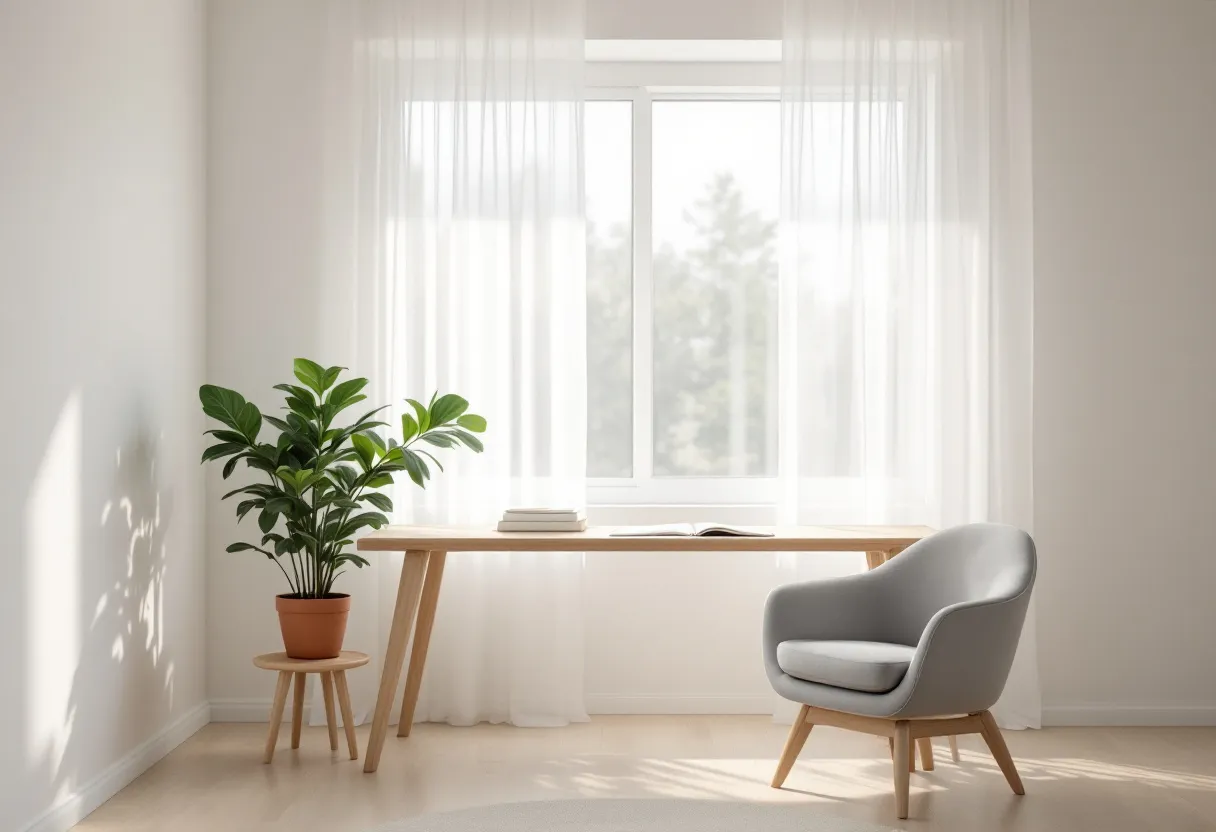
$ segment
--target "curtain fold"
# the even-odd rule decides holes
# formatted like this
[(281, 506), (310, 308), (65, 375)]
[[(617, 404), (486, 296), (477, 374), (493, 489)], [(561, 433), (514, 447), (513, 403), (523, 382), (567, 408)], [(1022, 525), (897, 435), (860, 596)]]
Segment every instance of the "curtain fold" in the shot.
[[(327, 107), (327, 229), (334, 234), (325, 285), (327, 307), (337, 322), (326, 336), (359, 373), (368, 374), (375, 399), (393, 402), (385, 420), (398, 427), (408, 397), (424, 399), (435, 391), (459, 393), (488, 421), (484, 455), (434, 449), (444, 468), (421, 490), (407, 479), (393, 487), (394, 522), (493, 526), (505, 507), (527, 505), (584, 506), (586, 469), (585, 246), (582, 152), (584, 23), (582, 3), (565, 0), (361, 0), (331, 4)], [(482, 721), (549, 726), (587, 719), (583, 704), (582, 555), (566, 553), (450, 553), (415, 720), (467, 725)], [(381, 558), (359, 577), (352, 633), (383, 655), (400, 566), (400, 556)], [(366, 713), (375, 691), (370, 683), (353, 691)]]
[[(1031, 530), (1032, 270), (1027, 0), (786, 0), (783, 48), (780, 376), (781, 514), (787, 523), (922, 523), (939, 527), (980, 520), (1007, 522)], [(1038, 727), (1040, 719), (1032, 608), (1006, 692), (994, 712), (1005, 727)], [(802, 556), (784, 559), (789, 577), (815, 574), (816, 564)]]

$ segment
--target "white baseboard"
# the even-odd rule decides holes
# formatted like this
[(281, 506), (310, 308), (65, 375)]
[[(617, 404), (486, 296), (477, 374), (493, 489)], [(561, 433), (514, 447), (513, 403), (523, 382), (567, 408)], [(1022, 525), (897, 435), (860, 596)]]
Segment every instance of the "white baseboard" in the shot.
[[(269, 721), (272, 704), (271, 698), (229, 698), (211, 700), (211, 722), (246, 723), (265, 723)], [(287, 721), (291, 719), (290, 706), (284, 710), (283, 720)]]
[(586, 699), (588, 713), (594, 715), (699, 715), (772, 714), (774, 697), (770, 695), (709, 695), (589, 694)]
[[(685, 695), (589, 694), (586, 699), (588, 713), (592, 715), (658, 715), (773, 714), (773, 697), (746, 695)], [(213, 722), (248, 723), (264, 723), (268, 721), (272, 703), (270, 699), (254, 698), (245, 699), (232, 698), (211, 700), (211, 718)], [(284, 721), (290, 719), (290, 714), (285, 712)]]
[[(588, 713), (592, 715), (771, 715), (774, 711), (774, 697), (763, 695), (678, 695), (656, 694), (589, 694), (586, 699)], [(1044, 706), (1041, 723), (1045, 726), (1216, 726), (1216, 705), (1179, 706), (1096, 704)], [(266, 723), (269, 717), (272, 701), (268, 698), (220, 699), (211, 701), (211, 719), (215, 722)], [(286, 712), (283, 720), (290, 719)]]
[(1174, 706), (1126, 705), (1103, 703), (1074, 705), (1043, 706), (1042, 723), (1045, 727), (1092, 726), (1132, 727), (1137, 726), (1216, 726), (1216, 705)]
[(210, 705), (204, 702), (159, 732), (103, 771), (89, 782), (76, 789), (26, 827), (24, 832), (65, 832), (122, 789), (192, 735), (210, 722)]

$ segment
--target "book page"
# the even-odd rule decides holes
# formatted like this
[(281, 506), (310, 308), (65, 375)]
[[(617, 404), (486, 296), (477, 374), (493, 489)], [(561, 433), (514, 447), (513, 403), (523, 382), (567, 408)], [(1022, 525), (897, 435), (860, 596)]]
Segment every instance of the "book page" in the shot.
[(772, 537), (774, 533), (760, 529), (751, 528), (712, 523), (700, 523), (694, 525), (694, 536), (730, 536), (753, 537)]
[(667, 524), (663, 525), (643, 526), (630, 526), (614, 529), (609, 536), (695, 536), (696, 530), (692, 524)]

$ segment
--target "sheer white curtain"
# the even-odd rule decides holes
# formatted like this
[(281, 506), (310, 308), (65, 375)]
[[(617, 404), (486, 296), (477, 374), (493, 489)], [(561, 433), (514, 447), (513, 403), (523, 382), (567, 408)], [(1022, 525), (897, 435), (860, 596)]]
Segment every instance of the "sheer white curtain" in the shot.
[[(1031, 530), (1032, 293), (1027, 0), (787, 0), (783, 49), (782, 123), (781, 408), (780, 421), (782, 509), (786, 521), (808, 523), (922, 523), (939, 527), (979, 520), (1008, 522)], [(1032, 610), (1006, 692), (994, 712), (1006, 727), (1038, 727), (1040, 712)], [(791, 576), (815, 569), (809, 556), (789, 564)]]
[[(405, 479), (394, 490), (395, 522), (493, 525), (508, 505), (583, 505), (586, 467), (585, 260), (582, 155), (584, 9), (570, 0), (353, 0), (334, 4), (331, 20), (329, 160), (332, 191), (327, 228), (347, 227), (328, 270), (326, 292), (334, 319), (334, 348), (372, 381), (373, 395), (394, 404), (388, 422), (399, 427), (405, 397), (428, 398), (434, 390), (462, 394), (488, 421), (484, 454), (435, 450), (444, 467), (423, 491)], [(484, 720), (548, 726), (584, 719), (582, 620), (582, 555), (563, 553), (454, 553), (449, 555), (416, 720), (469, 724)], [(351, 632), (383, 657), (401, 558), (377, 558), (374, 581), (360, 580)], [(366, 711), (375, 689), (370, 683), (357, 692)], [(379, 607), (375, 616), (360, 612), (363, 605)]]

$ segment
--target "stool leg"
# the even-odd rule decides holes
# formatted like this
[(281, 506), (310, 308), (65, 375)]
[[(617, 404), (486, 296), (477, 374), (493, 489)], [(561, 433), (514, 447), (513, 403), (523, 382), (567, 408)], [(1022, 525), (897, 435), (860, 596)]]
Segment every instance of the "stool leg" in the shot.
[(948, 738), (949, 745), (953, 762), (957, 763), (960, 762), (960, 755), (956, 736), (951, 734)]
[(298, 749), (300, 745), (306, 678), (306, 674), (302, 672), (296, 672), (295, 679), (292, 719), (291, 749)]
[(330, 746), (331, 750), (337, 750), (338, 746), (337, 733), (337, 722), (335, 712), (332, 673), (328, 671), (321, 673), (323, 692)]
[(334, 673), (336, 685), (338, 701), (340, 708), (351, 760), (358, 760), (357, 742), (353, 715), (345, 671), (339, 670)]
[(275, 750), (280, 724), (282, 719), (292, 675), (290, 671), (280, 671), (271, 712), (269, 730), (264, 752), (264, 763), (268, 764), (272, 761)]

